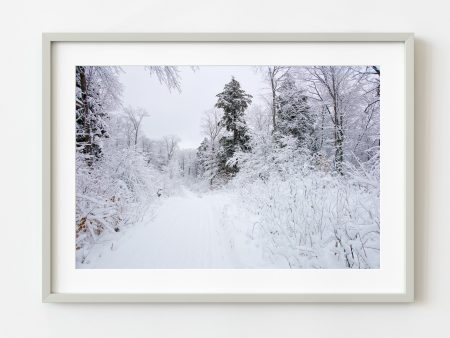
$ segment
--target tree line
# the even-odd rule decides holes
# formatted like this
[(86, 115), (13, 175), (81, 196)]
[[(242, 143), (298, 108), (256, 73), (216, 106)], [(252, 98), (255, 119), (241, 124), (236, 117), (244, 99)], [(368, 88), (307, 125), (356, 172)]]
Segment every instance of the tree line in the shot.
[[(354, 165), (374, 159), (378, 161), (380, 141), (379, 136), (380, 67), (321, 66), (303, 67), (268, 66), (257, 68), (267, 82), (266, 106), (249, 108), (252, 102), (252, 96), (244, 91), (234, 77), (217, 96), (218, 100), (214, 108), (205, 113), (203, 129), (205, 137), (198, 149), (197, 155), (200, 168), (200, 175), (208, 178), (211, 182), (228, 180), (239, 171), (239, 158), (247, 158), (242, 154), (265, 152), (260, 147), (268, 142), (280, 152), (293, 147), (318, 169), (326, 169), (343, 176), (348, 165)], [(247, 122), (252, 120), (256, 122), (250, 129)]]

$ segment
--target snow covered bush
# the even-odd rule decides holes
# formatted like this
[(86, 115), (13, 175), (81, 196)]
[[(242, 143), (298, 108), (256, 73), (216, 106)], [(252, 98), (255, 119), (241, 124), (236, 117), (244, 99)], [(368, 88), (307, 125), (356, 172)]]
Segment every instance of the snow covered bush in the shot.
[(270, 175), (264, 179), (260, 178), (241, 186), (239, 190), (244, 203), (260, 218), (249, 230), (250, 235), (255, 241), (259, 241), (266, 252), (267, 257), (274, 262), (282, 262), (292, 268), (379, 268), (379, 189), (366, 183), (365, 178), (354, 176), (350, 179), (334, 175), (312, 171), (307, 174), (303, 173), (293, 174), (288, 177), (277, 174)]
[(232, 160), (240, 164), (240, 171), (229, 185), (241, 195), (242, 204), (258, 216), (258, 220), (247, 229), (251, 238), (264, 248), (267, 259), (276, 265), (285, 265), (292, 268), (379, 268), (379, 149), (371, 149), (372, 158), (363, 164), (355, 157), (356, 165), (346, 163), (344, 176), (332, 170), (330, 160), (322, 153), (309, 154), (300, 147), (294, 137), (286, 136), (273, 141), (273, 136), (256, 131), (252, 133), (250, 142), (251, 152), (237, 152)]
[(118, 149), (108, 145), (103, 150), (103, 156), (95, 162), (93, 166), (89, 167), (79, 154), (77, 159), (76, 202), (76, 242), (77, 250), (96, 242), (105, 232), (115, 233), (120, 231), (128, 225), (137, 222), (154, 200), (158, 198), (158, 192), (161, 188), (160, 183), (160, 174), (147, 165), (142, 155), (131, 149), (126, 148)]

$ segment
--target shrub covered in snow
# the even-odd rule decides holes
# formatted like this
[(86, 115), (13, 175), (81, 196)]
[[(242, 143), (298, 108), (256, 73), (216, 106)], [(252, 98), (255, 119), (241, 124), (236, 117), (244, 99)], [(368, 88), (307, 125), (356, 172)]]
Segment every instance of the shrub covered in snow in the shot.
[(284, 259), (289, 268), (375, 268), (379, 266), (379, 220), (378, 189), (362, 183), (356, 179), (348, 181), (340, 177), (327, 174), (322, 175), (312, 172), (306, 176), (298, 174), (283, 179), (280, 175), (272, 175), (266, 179), (258, 179), (240, 188), (242, 200), (260, 218), (250, 230), (252, 238), (256, 241), (260, 241), (272, 260)]
[(147, 208), (158, 196), (158, 191), (162, 189), (160, 176), (158, 172), (147, 165), (142, 155), (129, 148), (118, 149), (110, 146), (103, 149), (103, 156), (97, 160), (91, 168), (79, 155), (77, 162), (76, 197), (76, 220), (77, 250), (94, 242), (105, 232), (118, 232), (128, 225), (137, 222)]
[[(242, 203), (258, 216), (258, 220), (248, 229), (251, 237), (265, 249), (268, 259), (293, 268), (379, 268), (379, 238), (380, 234), (379, 211), (379, 156), (373, 156), (369, 161), (355, 165), (347, 162), (344, 175), (329, 170), (326, 157), (320, 154), (308, 154), (296, 146), (296, 141), (291, 137), (285, 137), (274, 143), (271, 138), (266, 142), (262, 134), (254, 133), (251, 139), (252, 152), (238, 152), (234, 159), (240, 166), (240, 170), (230, 185), (240, 194)], [(374, 153), (378, 155), (378, 149), (372, 149)]]

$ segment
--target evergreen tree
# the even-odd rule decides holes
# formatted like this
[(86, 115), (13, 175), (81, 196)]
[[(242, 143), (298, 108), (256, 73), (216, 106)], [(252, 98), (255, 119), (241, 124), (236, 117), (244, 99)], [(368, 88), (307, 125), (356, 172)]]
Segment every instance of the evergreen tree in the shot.
[(197, 176), (201, 177), (208, 180), (211, 186), (215, 176), (217, 173), (217, 157), (215, 153), (212, 149), (210, 142), (207, 138), (204, 138), (199, 147), (197, 148), (196, 159), (198, 167), (197, 170)]
[(198, 176), (203, 177), (204, 177), (207, 171), (208, 154), (209, 144), (207, 138), (204, 138), (200, 145), (197, 149), (197, 154), (196, 152), (198, 167)]
[(86, 159), (88, 165), (91, 165), (93, 160), (101, 156), (101, 144), (102, 138), (108, 137), (108, 110), (113, 106), (120, 102), (120, 96), (122, 88), (118, 78), (119, 67), (112, 67), (76, 66), (76, 143), (77, 149)]
[(314, 146), (313, 138), (312, 136), (314, 132), (314, 119), (311, 113), (307, 98), (297, 86), (292, 76), (288, 73), (287, 73), (280, 87), (279, 91), (277, 115), (278, 122), (277, 125), (277, 136), (289, 135), (295, 137), (298, 141), (298, 146), (304, 149), (313, 150)]
[(219, 152), (219, 171), (227, 176), (235, 174), (238, 170), (237, 164), (229, 165), (228, 162), (238, 150), (245, 152), (249, 150), (249, 142), (248, 129), (244, 117), (244, 112), (251, 103), (252, 96), (248, 94), (240, 87), (240, 83), (232, 77), (232, 81), (225, 85), (223, 92), (217, 94), (218, 100), (215, 106), (224, 110), (224, 114), (221, 121), (229, 135), (223, 136), (220, 140), (220, 144), (221, 148)]

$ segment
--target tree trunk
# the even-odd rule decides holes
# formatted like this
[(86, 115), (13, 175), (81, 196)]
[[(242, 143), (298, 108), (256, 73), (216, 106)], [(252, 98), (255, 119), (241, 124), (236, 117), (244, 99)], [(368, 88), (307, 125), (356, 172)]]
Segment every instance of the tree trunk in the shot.
[(338, 102), (336, 96), (333, 99), (334, 112), (335, 138), (335, 166), (338, 173), (342, 175), (343, 173), (343, 168), (342, 168), (344, 157), (344, 152), (343, 145), (344, 141), (343, 122), (343, 117), (339, 107)]
[(344, 157), (343, 142), (344, 144), (344, 135), (341, 127), (337, 125), (336, 136), (336, 151), (335, 156), (336, 168), (339, 174), (343, 175), (343, 168), (342, 168)]
[(272, 73), (270, 73), (271, 86), (272, 94), (272, 113), (273, 131), (277, 130), (276, 129), (276, 90), (274, 80), (274, 74)]
[(80, 85), (81, 96), (83, 116), (83, 135), (80, 142), (84, 143), (83, 152), (86, 154), (90, 155), (87, 161), (88, 165), (92, 165), (92, 161), (93, 151), (92, 146), (91, 131), (89, 117), (89, 107), (87, 89), (87, 82), (85, 70), (85, 67), (79, 67)]

